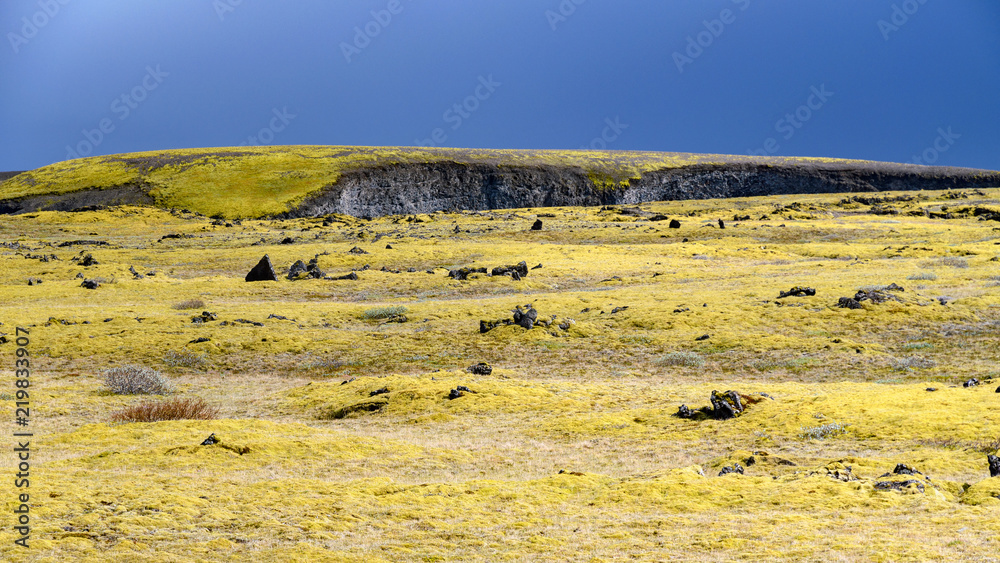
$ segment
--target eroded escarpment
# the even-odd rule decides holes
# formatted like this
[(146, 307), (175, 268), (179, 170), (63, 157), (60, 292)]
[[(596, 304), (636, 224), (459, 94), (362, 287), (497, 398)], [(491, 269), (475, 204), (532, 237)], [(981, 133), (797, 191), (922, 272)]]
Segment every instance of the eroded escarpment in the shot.
[(60, 194), (48, 194), (5, 200), (0, 200), (0, 213), (11, 214), (39, 211), (72, 211), (81, 210), (104, 206), (125, 205), (155, 205), (155, 199), (149, 192), (149, 186), (130, 184), (106, 188), (93, 188)]
[[(127, 171), (115, 185), (114, 175), (123, 173), (102, 160), (87, 164), (93, 169), (89, 174), (80, 174), (80, 164), (42, 174), (35, 170), (12, 180), (13, 193), (36, 193), (0, 199), (0, 213), (20, 213), (43, 210), (69, 211), (115, 205), (146, 205), (177, 206), (214, 216), (237, 218), (318, 216), (333, 213), (370, 217), (440, 211), (625, 204), (659, 201), (793, 194), (989, 188), (1000, 186), (1000, 172), (863, 161), (665, 154), (662, 162), (651, 162), (648, 154), (602, 153), (593, 157), (542, 152), (528, 156), (491, 153), (426, 154), (400, 151), (371, 156), (371, 160), (337, 161), (344, 156), (325, 154), (305, 162), (298, 153), (280, 152), (276, 154), (211, 153), (210, 157), (226, 159), (225, 166), (202, 153), (187, 155), (162, 154), (117, 158)], [(189, 172), (200, 166), (221, 167), (218, 172)], [(67, 192), (60, 183), (80, 185), (82, 189)], [(50, 189), (64, 193), (38, 193)]]
[(447, 162), (388, 166), (350, 172), (293, 208), (285, 216), (300, 217), (339, 213), (357, 216), (374, 216), (468, 209), (482, 210), (491, 209), (622, 204), (633, 204), (651, 201), (721, 198), (803, 193), (828, 193), (986, 188), (1000, 185), (1000, 174), (960, 168), (932, 168), (898, 164), (872, 163), (870, 167), (831, 165), (778, 166), (754, 164), (700, 165), (654, 171), (609, 187), (601, 187), (583, 169), (553, 166), (515, 167)]

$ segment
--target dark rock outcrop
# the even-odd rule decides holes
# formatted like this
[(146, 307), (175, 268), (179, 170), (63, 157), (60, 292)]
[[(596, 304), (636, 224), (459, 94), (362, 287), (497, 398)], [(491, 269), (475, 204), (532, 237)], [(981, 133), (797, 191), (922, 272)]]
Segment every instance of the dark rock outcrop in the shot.
[(266, 253), (258, 263), (248, 273), (245, 277), (245, 282), (264, 281), (277, 281), (277, 278), (268, 255)]

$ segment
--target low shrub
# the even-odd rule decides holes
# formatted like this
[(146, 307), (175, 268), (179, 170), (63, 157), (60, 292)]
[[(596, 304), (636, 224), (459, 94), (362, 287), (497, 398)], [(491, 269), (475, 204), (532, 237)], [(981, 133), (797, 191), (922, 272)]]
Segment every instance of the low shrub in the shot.
[(179, 310), (194, 309), (202, 309), (205, 307), (205, 303), (200, 299), (190, 299), (175, 304), (171, 307)]
[(218, 412), (216, 407), (210, 405), (200, 398), (177, 398), (159, 401), (147, 401), (126, 408), (111, 414), (111, 421), (120, 423), (143, 422), (153, 422), (171, 420), (210, 420), (215, 418)]
[(662, 365), (676, 366), (697, 367), (704, 365), (704, 358), (700, 355), (694, 352), (682, 351), (666, 353), (655, 361)]
[(846, 434), (846, 426), (839, 423), (828, 423), (828, 424), (812, 427), (802, 427), (801, 430), (802, 431), (801, 436), (806, 439), (819, 440), (839, 435)]
[(918, 272), (920, 273), (910, 275), (906, 278), (909, 280), (927, 280), (932, 281), (937, 279), (937, 275), (933, 272)]
[(403, 315), (409, 310), (403, 306), (387, 306), (385, 307), (377, 307), (368, 309), (362, 314), (362, 318), (366, 320), (386, 319)]
[(157, 371), (144, 367), (131, 365), (106, 369), (103, 374), (106, 386), (115, 394), (155, 394), (162, 395), (172, 391), (173, 387), (170, 381)]
[(186, 367), (188, 368), (203, 367), (207, 364), (207, 354), (201, 354), (185, 351), (177, 351), (171, 350), (166, 352), (163, 359), (164, 363), (171, 367)]

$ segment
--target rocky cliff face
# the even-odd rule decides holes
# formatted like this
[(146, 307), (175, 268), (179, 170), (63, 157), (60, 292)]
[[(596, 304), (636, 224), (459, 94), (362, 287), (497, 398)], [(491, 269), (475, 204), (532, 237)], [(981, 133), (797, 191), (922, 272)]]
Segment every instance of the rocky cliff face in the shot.
[[(457, 153), (456, 158), (388, 163), (371, 162), (340, 169), (338, 180), (325, 186), (317, 185), (304, 200), (291, 206), (285, 217), (317, 216), (332, 213), (366, 216), (424, 213), (463, 209), (477, 210), (532, 207), (634, 204), (649, 201), (720, 198), (779, 194), (982, 188), (1000, 186), (1000, 172), (873, 162), (740, 157), (720, 156), (717, 163), (614, 168), (615, 179), (600, 167), (588, 169), (540, 151), (537, 163), (511, 160), (499, 152), (487, 162)], [(153, 161), (132, 182), (98, 188), (86, 187), (62, 194), (46, 193), (0, 200), (0, 213), (20, 213), (39, 210), (69, 211), (107, 205), (162, 205), (161, 196), (175, 179), (152, 180), (144, 174), (174, 161)], [(240, 175), (219, 178), (220, 186), (199, 183), (197, 187), (240, 196)], [(628, 169), (651, 170), (621, 182)], [(625, 153), (608, 156), (627, 162), (633, 157)], [(274, 197), (291, 199), (277, 185)], [(276, 174), (295, 172), (269, 169)], [(698, 160), (690, 155), (685, 156), (689, 163)], [(218, 158), (230, 153), (210, 153)]]
[(583, 170), (553, 166), (513, 167), (499, 165), (450, 163), (426, 163), (372, 168), (346, 174), (335, 184), (308, 198), (286, 215), (293, 217), (312, 216), (335, 213), (363, 216), (422, 213), (444, 210), (623, 204), (634, 204), (649, 201), (738, 197), (780, 194), (958, 189), (994, 187), (1000, 185), (1000, 173), (956, 168), (933, 168), (899, 164), (873, 163), (869, 167), (849, 166), (839, 164), (782, 166), (749, 164), (691, 166), (650, 172), (613, 189), (600, 189)]

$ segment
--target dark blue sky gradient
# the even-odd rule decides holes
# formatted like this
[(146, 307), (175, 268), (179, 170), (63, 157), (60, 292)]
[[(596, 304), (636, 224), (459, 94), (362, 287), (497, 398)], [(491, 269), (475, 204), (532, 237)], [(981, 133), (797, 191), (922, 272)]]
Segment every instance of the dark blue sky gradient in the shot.
[[(0, 170), (30, 169), (70, 157), (173, 148), (271, 144), (410, 145), (431, 142), (439, 146), (502, 148), (596, 148), (716, 153), (838, 157), (1000, 169), (1000, 3), (995, 0), (624, 0), (516, 0), (468, 2), (449, 0), (294, 0), (2, 0), (0, 12)], [(377, 33), (347, 58), (342, 51), (366, 25)], [(674, 54), (683, 54), (700, 32), (703, 45), (679, 70)], [(396, 11), (385, 26), (374, 21), (373, 10), (385, 21), (388, 8)], [(814, 88), (833, 94), (809, 98)]]

